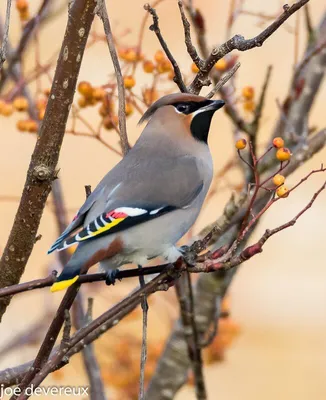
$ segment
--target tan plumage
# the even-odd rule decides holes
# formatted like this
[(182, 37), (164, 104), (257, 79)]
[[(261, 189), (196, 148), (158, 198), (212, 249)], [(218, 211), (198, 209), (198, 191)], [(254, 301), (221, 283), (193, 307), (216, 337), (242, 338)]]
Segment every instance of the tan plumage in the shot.
[[(175, 247), (176, 243), (194, 223), (199, 213), (212, 179), (212, 161), (207, 142), (207, 138), (211, 119), (215, 111), (223, 106), (224, 102), (208, 100), (204, 97), (187, 94), (172, 94), (161, 98), (146, 111), (140, 122), (149, 121), (136, 144), (129, 152), (102, 180), (83, 205), (75, 218), (49, 251), (60, 250), (78, 242), (78, 248), (51, 290), (59, 290), (70, 285), (81, 272), (85, 273), (89, 267), (97, 262), (101, 263), (102, 268), (109, 270), (130, 262), (142, 265), (149, 259), (160, 255), (173, 262), (180, 254)], [(77, 229), (82, 229), (75, 235)]]

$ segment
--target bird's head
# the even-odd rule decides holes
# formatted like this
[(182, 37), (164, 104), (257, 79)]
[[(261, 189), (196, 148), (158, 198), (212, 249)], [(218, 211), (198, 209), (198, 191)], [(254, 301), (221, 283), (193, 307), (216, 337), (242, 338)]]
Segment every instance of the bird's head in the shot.
[(170, 125), (177, 124), (180, 126), (180, 122), (182, 122), (187, 131), (196, 139), (207, 143), (208, 135), (212, 117), (217, 110), (224, 106), (224, 101), (220, 100), (212, 100), (204, 97), (186, 93), (179, 93), (177, 94), (170, 94), (161, 98), (151, 105), (142, 117), (139, 123), (141, 123), (147, 120), (155, 121), (156, 120)]

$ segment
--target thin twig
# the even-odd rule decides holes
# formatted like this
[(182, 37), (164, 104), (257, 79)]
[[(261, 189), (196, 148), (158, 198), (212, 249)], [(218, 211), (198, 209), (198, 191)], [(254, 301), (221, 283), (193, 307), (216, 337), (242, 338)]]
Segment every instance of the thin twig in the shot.
[(152, 15), (153, 21), (153, 25), (150, 26), (150, 30), (154, 31), (164, 51), (171, 63), (173, 67), (175, 75), (174, 79), (173, 79), (179, 88), (181, 92), (187, 92), (187, 88), (183, 80), (181, 72), (179, 67), (176, 61), (168, 47), (162, 35), (160, 30), (158, 21), (159, 19), (155, 9), (148, 4), (143, 5), (145, 10)]
[(190, 28), (190, 24), (185, 14), (183, 7), (183, 1), (179, 0), (178, 3), (184, 29), (185, 42), (187, 49), (188, 53), (191, 57), (193, 61), (200, 70), (201, 65), (202, 67), (203, 61), (199, 56), (197, 51), (195, 47), (192, 42), (191, 37)]
[(210, 91), (206, 97), (210, 99), (211, 98), (228, 82), (238, 69), (240, 66), (241, 65), (240, 62), (237, 62), (226, 74), (222, 76), (214, 88)]
[(111, 57), (115, 71), (116, 75), (118, 92), (118, 99), (119, 107), (118, 111), (119, 123), (119, 132), (121, 143), (122, 150), (124, 155), (129, 151), (130, 147), (128, 140), (126, 123), (125, 102), (125, 93), (124, 82), (115, 46), (110, 24), (109, 18), (104, 0), (98, 2), (97, 10), (97, 14), (103, 22), (104, 29)]
[(5, 62), (8, 50), (9, 32), (10, 18), (11, 4), (11, 0), (7, 0), (6, 16), (5, 21), (4, 34), (2, 40), (2, 44), (0, 50), (0, 72), (1, 70), (4, 62)]
[[(141, 301), (141, 306), (143, 314), (142, 323), (142, 337), (141, 350), (140, 369), (140, 373), (139, 396), (139, 400), (144, 400), (145, 389), (144, 384), (145, 386), (145, 369), (147, 357), (147, 335), (148, 313), (148, 304), (146, 294), (143, 294)], [(139, 277), (140, 287), (143, 288), (145, 287), (145, 283), (144, 276), (140, 275)], [(140, 265), (139, 267), (140, 271), (142, 268)]]

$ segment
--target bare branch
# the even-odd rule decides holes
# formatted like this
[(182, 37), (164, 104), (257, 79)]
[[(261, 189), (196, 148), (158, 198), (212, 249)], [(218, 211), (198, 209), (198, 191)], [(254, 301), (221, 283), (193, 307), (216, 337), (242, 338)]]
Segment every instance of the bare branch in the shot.
[(173, 67), (175, 75), (174, 80), (178, 87), (181, 92), (187, 92), (187, 88), (183, 80), (181, 72), (179, 67), (176, 61), (168, 47), (162, 35), (160, 30), (158, 21), (159, 19), (155, 9), (148, 4), (143, 5), (145, 10), (152, 15), (153, 21), (153, 25), (150, 26), (150, 30), (154, 31), (163, 49), (171, 63)]
[(299, 0), (290, 7), (288, 6), (284, 7), (284, 11), (276, 20), (257, 36), (251, 39), (246, 39), (240, 35), (236, 35), (218, 47), (214, 48), (202, 67), (189, 87), (189, 91), (193, 93), (198, 94), (203, 86), (203, 82), (207, 80), (209, 73), (215, 64), (215, 63), (233, 50), (246, 51), (253, 48), (262, 46), (265, 41), (294, 13), (306, 4), (310, 0)]
[(2, 44), (0, 50), (0, 72), (5, 61), (7, 56), (8, 48), (9, 34), (10, 16), (11, 4), (11, 0), (7, 0), (6, 16), (5, 21), (4, 34), (2, 40)]
[[(143, 312), (142, 325), (142, 342), (141, 347), (140, 370), (140, 375), (139, 396), (139, 400), (144, 400), (145, 389), (144, 384), (145, 386), (145, 369), (147, 357), (147, 335), (148, 313), (148, 304), (147, 299), (145, 294), (143, 294), (141, 302), (141, 307)], [(141, 289), (145, 287), (145, 282), (144, 277), (142, 274), (139, 278), (140, 285)], [(139, 269), (141, 270), (141, 265)]]
[(119, 107), (118, 111), (119, 123), (119, 132), (121, 141), (121, 145), (124, 156), (129, 151), (130, 147), (128, 140), (126, 123), (125, 102), (125, 91), (123, 78), (117, 54), (112, 33), (109, 19), (106, 7), (104, 0), (99, 0), (96, 12), (99, 17), (102, 20), (107, 41), (112, 60), (114, 67), (116, 75), (118, 91), (118, 97)]
[(229, 81), (241, 65), (240, 62), (238, 62), (224, 75), (223, 75), (214, 88), (210, 91), (206, 97), (210, 99), (211, 98)]
[(196, 391), (196, 398), (199, 400), (206, 400), (207, 398), (205, 383), (203, 373), (203, 364), (201, 352), (195, 318), (195, 312), (193, 292), (190, 275), (187, 270), (176, 283), (176, 291), (180, 307), (180, 314), (182, 322), (185, 339), (187, 343), (188, 354), (192, 367)]
[(199, 56), (195, 47), (192, 43), (190, 29), (190, 24), (185, 14), (183, 7), (183, 1), (179, 0), (178, 3), (184, 29), (185, 42), (187, 49), (188, 53), (198, 68), (200, 69), (203, 64), (203, 61)]

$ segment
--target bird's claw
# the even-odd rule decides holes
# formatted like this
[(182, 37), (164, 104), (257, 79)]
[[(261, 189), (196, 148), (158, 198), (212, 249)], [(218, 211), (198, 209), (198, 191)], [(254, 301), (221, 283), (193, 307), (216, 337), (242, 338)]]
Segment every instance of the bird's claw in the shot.
[(116, 280), (117, 275), (119, 271), (118, 269), (114, 269), (116, 270), (111, 270), (107, 272), (106, 279), (105, 278), (106, 285), (114, 285)]
[(184, 245), (179, 248), (179, 250), (186, 264), (192, 267), (196, 265), (196, 255), (191, 249), (189, 246)]

